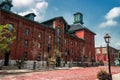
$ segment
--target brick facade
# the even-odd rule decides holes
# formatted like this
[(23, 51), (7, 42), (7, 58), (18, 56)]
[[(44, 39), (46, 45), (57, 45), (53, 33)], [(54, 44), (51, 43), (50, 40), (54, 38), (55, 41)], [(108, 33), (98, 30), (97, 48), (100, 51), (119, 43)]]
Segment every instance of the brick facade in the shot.
[[(105, 64), (108, 63), (108, 52), (107, 47), (96, 47), (95, 51), (96, 57), (96, 61), (103, 61)], [(120, 57), (118, 55), (118, 50), (112, 47), (109, 47), (110, 57), (111, 63), (113, 66), (115, 59), (116, 58)]]
[[(40, 23), (37, 22), (33, 20), (31, 20), (23, 16), (21, 16), (10, 11), (5, 11), (7, 10), (0, 9), (0, 24), (11, 24), (15, 27), (16, 31), (15, 35), (16, 37), (16, 39), (10, 47), (10, 59), (13, 60), (26, 58), (26, 60), (38, 60), (39, 57), (39, 60), (46, 61), (48, 57), (52, 56), (56, 55), (55, 54), (54, 50), (57, 49), (61, 52), (61, 60), (73, 61), (75, 62), (88, 61), (95, 60), (94, 41), (94, 36), (95, 34), (93, 32), (86, 28), (75, 30), (74, 29), (74, 33), (71, 34), (69, 30), (69, 28), (72, 28), (72, 26), (67, 23), (64, 19), (63, 17), (57, 17), (47, 21)], [(83, 27), (83, 24), (82, 25)], [(3, 56), (4, 58), (4, 55)], [(86, 58), (88, 59), (85, 59)]]

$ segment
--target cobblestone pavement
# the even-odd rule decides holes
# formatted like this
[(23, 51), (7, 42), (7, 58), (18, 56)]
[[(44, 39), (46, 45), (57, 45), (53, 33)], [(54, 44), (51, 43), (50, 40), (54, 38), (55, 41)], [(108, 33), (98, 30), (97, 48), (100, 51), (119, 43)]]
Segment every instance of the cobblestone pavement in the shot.
[[(97, 77), (96, 76), (98, 71), (102, 69), (106, 70), (107, 71), (108, 71), (108, 67), (106, 66), (103, 66), (99, 67), (92, 67), (82, 68), (74, 67), (69, 69), (53, 70), (36, 72), (24, 73), (20, 74), (2, 75), (0, 78), (0, 80), (97, 80)], [(116, 78), (114, 79), (112, 80), (120, 80), (120, 77), (118, 73), (120, 73), (120, 67), (111, 67), (112, 75), (113, 73), (113, 78)]]

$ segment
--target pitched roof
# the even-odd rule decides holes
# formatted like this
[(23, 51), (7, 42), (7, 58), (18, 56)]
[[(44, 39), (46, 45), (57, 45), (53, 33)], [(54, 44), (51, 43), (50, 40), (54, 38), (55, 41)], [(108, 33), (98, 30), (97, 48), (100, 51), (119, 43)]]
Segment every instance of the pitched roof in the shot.
[(40, 23), (36, 21), (31, 20), (23, 16), (17, 14), (10, 11), (5, 10), (0, 8), (0, 13), (2, 11), (15, 16), (26, 20), (36, 24), (41, 25), (44, 27), (54, 30), (54, 29), (46, 25)]
[(58, 16), (60, 17), (55, 17), (51, 19), (47, 20), (43, 22), (40, 23), (42, 24), (46, 24), (55, 20), (56, 19), (60, 18), (67, 24), (68, 24), (64, 18), (62, 17), (64, 16)]
[(37, 16), (33, 13), (28, 13), (30, 14), (25, 15), (25, 17), (29, 17), (27, 16), (33, 15), (34, 17)]
[(87, 30), (93, 33), (94, 35), (95, 33), (83, 25), (79, 23), (78, 24), (74, 24), (70, 25), (70, 29), (68, 30), (70, 33), (73, 32), (80, 30), (84, 30), (82, 29)]

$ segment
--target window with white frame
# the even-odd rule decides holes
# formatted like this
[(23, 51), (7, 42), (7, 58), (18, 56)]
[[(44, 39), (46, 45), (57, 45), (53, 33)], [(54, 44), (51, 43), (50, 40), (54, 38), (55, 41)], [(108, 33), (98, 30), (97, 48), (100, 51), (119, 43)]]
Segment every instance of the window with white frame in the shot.
[(41, 43), (38, 43), (38, 48), (41, 48)]
[(41, 32), (38, 33), (38, 38), (41, 38)]

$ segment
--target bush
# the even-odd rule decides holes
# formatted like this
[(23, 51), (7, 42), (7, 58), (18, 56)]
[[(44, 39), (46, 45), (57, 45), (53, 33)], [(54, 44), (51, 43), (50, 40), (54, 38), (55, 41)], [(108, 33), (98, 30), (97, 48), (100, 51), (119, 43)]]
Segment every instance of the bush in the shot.
[(104, 70), (102, 70), (98, 72), (97, 75), (98, 80), (109, 80), (109, 74)]
[(19, 69), (20, 69), (26, 64), (24, 59), (20, 60), (21, 59), (17, 60), (16, 59), (16, 64)]

